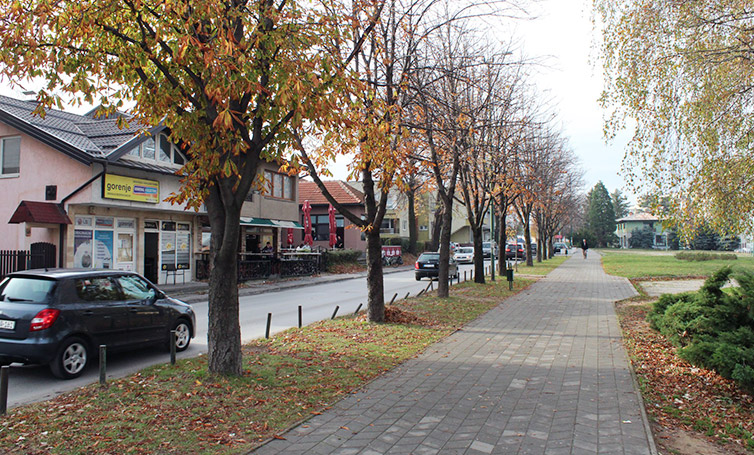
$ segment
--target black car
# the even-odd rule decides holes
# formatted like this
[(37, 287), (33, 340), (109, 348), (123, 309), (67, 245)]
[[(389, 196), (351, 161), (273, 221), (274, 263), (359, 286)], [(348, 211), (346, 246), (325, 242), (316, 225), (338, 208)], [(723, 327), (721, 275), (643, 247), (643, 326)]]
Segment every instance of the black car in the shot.
[[(415, 277), (417, 281), (424, 277), (435, 278), (439, 277), (440, 252), (425, 252), (420, 255), (415, 264)], [(455, 260), (451, 257), (449, 260), (448, 277), (454, 279), (458, 278), (458, 266)]]
[[(80, 376), (96, 353), (95, 349), (100, 345), (106, 345), (109, 351), (125, 350), (159, 343), (168, 348), (172, 338), (178, 352), (187, 349), (196, 327), (194, 312), (189, 305), (169, 297), (140, 275), (133, 272), (83, 269), (56, 269), (52, 270), (33, 270), (9, 274), (0, 284), (0, 364), (6, 365), (16, 361), (26, 364), (49, 364), (53, 375), (66, 380)], [(176, 330), (176, 338), (171, 337), (171, 330)]]
[(505, 256), (507, 260), (516, 259), (521, 260), (525, 260), (526, 256), (523, 244), (507, 244), (505, 251)]

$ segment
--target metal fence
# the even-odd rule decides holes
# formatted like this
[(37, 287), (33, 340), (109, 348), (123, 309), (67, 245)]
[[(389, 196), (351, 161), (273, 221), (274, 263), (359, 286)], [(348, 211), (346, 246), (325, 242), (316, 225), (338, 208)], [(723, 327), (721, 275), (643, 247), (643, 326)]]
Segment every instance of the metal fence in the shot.
[(55, 268), (57, 263), (56, 248), (54, 244), (43, 242), (39, 242), (31, 245), (30, 250), (0, 250), (0, 279), (13, 272), (39, 268)]

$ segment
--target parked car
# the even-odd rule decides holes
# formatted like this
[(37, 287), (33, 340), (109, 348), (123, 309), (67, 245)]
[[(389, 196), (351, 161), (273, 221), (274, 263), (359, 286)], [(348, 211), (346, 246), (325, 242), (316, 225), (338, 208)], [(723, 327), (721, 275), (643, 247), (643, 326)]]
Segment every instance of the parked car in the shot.
[(483, 258), (490, 258), (493, 252), (493, 250), (496, 257), (498, 256), (497, 246), (492, 244), (491, 242), (483, 242), (482, 245), (483, 254)]
[[(436, 252), (425, 252), (420, 255), (415, 264), (415, 275), (416, 281), (418, 281), (425, 277), (434, 278), (438, 278), (439, 276), (440, 253)], [(449, 262), (448, 276), (453, 279), (458, 278), (458, 267), (456, 262), (451, 255)]]
[(458, 247), (455, 252), (454, 258), (457, 263), (472, 263), (474, 259), (474, 247)]
[(505, 256), (507, 260), (515, 259), (524, 260), (526, 257), (523, 244), (506, 244)]
[[(71, 379), (81, 375), (94, 357), (98, 345), (106, 345), (108, 351), (117, 351), (162, 343), (168, 349), (173, 342), (178, 352), (187, 349), (194, 334), (196, 325), (195, 315), (190, 305), (169, 297), (139, 274), (125, 271), (80, 269), (42, 269), (12, 273), (0, 282), (0, 364), (19, 362), (26, 364), (48, 364), (53, 374), (61, 379)], [(176, 330), (176, 337), (171, 336), (171, 330)]]
[(553, 245), (553, 250), (555, 254), (559, 253), (568, 254), (568, 248), (566, 244), (562, 242), (555, 242)]

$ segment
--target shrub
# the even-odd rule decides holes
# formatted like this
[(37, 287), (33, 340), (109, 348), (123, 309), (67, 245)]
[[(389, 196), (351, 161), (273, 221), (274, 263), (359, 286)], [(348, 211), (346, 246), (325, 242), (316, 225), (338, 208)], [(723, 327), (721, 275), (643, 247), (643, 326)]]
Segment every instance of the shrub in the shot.
[(344, 250), (328, 250), (326, 253), (326, 263), (328, 269), (334, 266), (342, 264), (357, 264), (359, 258), (363, 252), (355, 250), (346, 249)]
[[(657, 301), (648, 316), (651, 325), (678, 347), (680, 356), (695, 365), (713, 369), (722, 376), (734, 380), (747, 389), (754, 390), (754, 274), (747, 271), (740, 271), (733, 273), (731, 267), (725, 267), (710, 277), (699, 292), (674, 295), (664, 295)], [(732, 277), (738, 281), (740, 288), (733, 288), (731, 293), (725, 293), (721, 289)]]
[(736, 254), (728, 253), (720, 253), (698, 252), (680, 252), (675, 254), (675, 258), (680, 260), (693, 261), (723, 260), (737, 260), (738, 258)]

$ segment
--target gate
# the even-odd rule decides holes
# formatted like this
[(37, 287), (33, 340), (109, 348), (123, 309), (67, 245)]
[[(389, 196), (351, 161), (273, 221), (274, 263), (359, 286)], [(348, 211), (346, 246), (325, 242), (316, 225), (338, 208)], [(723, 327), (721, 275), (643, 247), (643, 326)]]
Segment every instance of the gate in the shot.
[(13, 272), (22, 271), (37, 268), (55, 268), (57, 263), (56, 248), (54, 244), (43, 242), (39, 242), (30, 245), (30, 251), (20, 250), (6, 250), (0, 251), (0, 279)]

